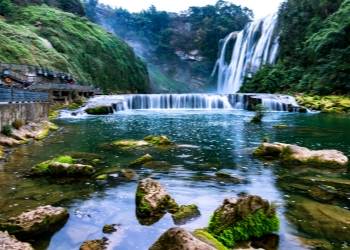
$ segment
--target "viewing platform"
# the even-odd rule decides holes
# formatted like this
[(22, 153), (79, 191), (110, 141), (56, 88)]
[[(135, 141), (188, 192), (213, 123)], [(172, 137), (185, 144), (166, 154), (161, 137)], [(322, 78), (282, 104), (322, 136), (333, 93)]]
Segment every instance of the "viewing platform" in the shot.
[(0, 102), (21, 102), (40, 101), (53, 102), (58, 101), (67, 103), (72, 101), (76, 96), (88, 98), (96, 95), (100, 95), (104, 92), (99, 88), (95, 88), (93, 84), (88, 85), (87, 83), (78, 79), (69, 73), (55, 70), (42, 68), (38, 66), (25, 65), (4, 63), (0, 63)]

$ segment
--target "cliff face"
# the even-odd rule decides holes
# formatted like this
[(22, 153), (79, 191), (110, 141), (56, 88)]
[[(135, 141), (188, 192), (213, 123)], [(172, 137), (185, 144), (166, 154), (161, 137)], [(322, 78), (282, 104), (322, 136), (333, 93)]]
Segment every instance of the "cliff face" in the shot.
[(0, 20), (0, 62), (34, 65), (49, 69), (55, 69), (71, 73), (83, 84), (93, 84), (98, 87), (102, 87), (107, 93), (149, 93), (148, 73), (146, 63), (135, 54), (132, 48), (119, 38), (95, 24), (91, 23), (88, 19), (44, 5), (39, 6), (34, 5), (26, 7), (17, 8), (7, 13)]

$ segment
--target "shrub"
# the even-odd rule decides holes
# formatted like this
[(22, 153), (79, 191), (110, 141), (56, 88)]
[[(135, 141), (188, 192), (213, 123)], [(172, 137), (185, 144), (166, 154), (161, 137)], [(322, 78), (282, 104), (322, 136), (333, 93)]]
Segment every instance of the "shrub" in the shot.
[(18, 129), (22, 127), (24, 124), (23, 120), (19, 119), (15, 119), (12, 124), (14, 128)]
[(269, 109), (267, 107), (262, 105), (263, 104), (258, 104), (252, 107), (255, 112), (255, 116), (251, 119), (251, 122), (261, 122), (262, 118), (266, 115), (266, 111)]
[(13, 127), (11, 125), (7, 124), (8, 125), (4, 125), (1, 131), (1, 133), (5, 135), (6, 136), (10, 137), (12, 135)]

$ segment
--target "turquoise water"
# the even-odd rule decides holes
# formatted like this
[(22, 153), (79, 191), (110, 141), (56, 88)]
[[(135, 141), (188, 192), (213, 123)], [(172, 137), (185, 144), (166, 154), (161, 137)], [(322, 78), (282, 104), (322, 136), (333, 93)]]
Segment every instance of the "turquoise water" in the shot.
[[(294, 144), (312, 149), (337, 149), (350, 156), (350, 136), (347, 132), (350, 120), (349, 116), (335, 115), (270, 112), (260, 124), (249, 123), (254, 112), (234, 110), (135, 110), (118, 112), (112, 115), (63, 118), (52, 120), (62, 128), (46, 140), (15, 148), (8, 161), (0, 164), (0, 183), (2, 187), (0, 196), (3, 201), (0, 212), (3, 220), (28, 209), (41, 205), (63, 206), (69, 210), (70, 217), (66, 225), (52, 236), (31, 243), (37, 249), (78, 249), (84, 241), (106, 237), (110, 240), (109, 249), (148, 249), (164, 231), (175, 225), (169, 213), (153, 225), (147, 226), (140, 224), (135, 214), (135, 192), (139, 180), (150, 177), (160, 182), (163, 186), (180, 205), (197, 204), (202, 216), (186, 224), (180, 226), (190, 231), (207, 226), (209, 217), (225, 198), (233, 196), (237, 197), (247, 194), (254, 194), (279, 204), (278, 213), (281, 220), (280, 241), (279, 249), (310, 249), (298, 238), (325, 240), (332, 249), (340, 249), (348, 239), (325, 237), (321, 229), (311, 231), (294, 220), (295, 216), (306, 212), (293, 207), (293, 212), (289, 204), (294, 202), (317, 202), (307, 194), (281, 184), (280, 177), (293, 175), (300, 172), (300, 166), (286, 166), (274, 161), (256, 158), (252, 154), (253, 150), (259, 146), (265, 136), (269, 137), (271, 142), (280, 142)], [(103, 158), (97, 166), (97, 173), (118, 171), (122, 169), (132, 169), (133, 177), (126, 181), (111, 173), (106, 181), (97, 181), (93, 178), (82, 179), (45, 177), (33, 178), (23, 175), (31, 166), (59, 155), (72, 154), (72, 152), (81, 152), (98, 155)], [(133, 139), (140, 140), (149, 134), (156, 135), (165, 134), (173, 141), (173, 145), (166, 148), (154, 148), (150, 147), (131, 150), (119, 150), (106, 147), (102, 143), (125, 139)], [(154, 169), (138, 167), (128, 167), (128, 163), (147, 153), (151, 154), (155, 161), (164, 161), (171, 164), (170, 168)], [(346, 170), (313, 169), (309, 175), (322, 176), (329, 175), (338, 180), (346, 182), (349, 178)], [(246, 180), (245, 184), (237, 184), (215, 179), (215, 173), (219, 170), (232, 173)], [(326, 204), (348, 211), (349, 199), (336, 198)], [(102, 233), (102, 226), (108, 224), (117, 224), (117, 232), (110, 235)], [(289, 124), (289, 128), (277, 129), (272, 126), (281, 123)], [(345, 187), (343, 192), (350, 192)], [(335, 229), (334, 234), (340, 234)]]

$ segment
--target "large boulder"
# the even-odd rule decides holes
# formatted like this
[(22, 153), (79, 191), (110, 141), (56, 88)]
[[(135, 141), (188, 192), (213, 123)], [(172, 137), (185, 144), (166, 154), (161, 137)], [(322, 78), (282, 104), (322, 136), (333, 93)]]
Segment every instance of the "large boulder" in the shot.
[(213, 247), (201, 241), (196, 238), (190, 233), (185, 230), (186, 229), (181, 228), (173, 227), (175, 228), (171, 228), (164, 233), (160, 237), (149, 249), (150, 250), (198, 250), (196, 249), (205, 250), (216, 250)]
[(137, 188), (136, 197), (136, 210), (138, 215), (144, 217), (153, 216), (158, 213), (166, 213), (170, 206), (173, 200), (168, 193), (159, 182), (155, 181), (150, 178), (147, 178), (140, 181)]
[(69, 218), (69, 214), (67, 210), (63, 208), (59, 207), (53, 207), (49, 205), (45, 206), (41, 206), (33, 210), (28, 211), (23, 213), (16, 217), (13, 217), (7, 220), (7, 222), (0, 224), (0, 230), (5, 231), (12, 235), (15, 235), (18, 239), (23, 240), (35, 238), (43, 234), (54, 232), (63, 226)]
[(317, 164), (331, 166), (339, 167), (343, 167), (348, 165), (348, 159), (342, 152), (335, 150), (310, 150), (304, 147), (301, 147), (296, 145), (280, 143), (276, 142), (272, 144), (270, 143), (264, 142), (252, 153), (255, 155), (262, 156), (266, 156), (279, 157), (283, 161), (292, 163), (303, 164)]
[(16, 239), (15, 236), (11, 236), (6, 232), (4, 232), (0, 231), (0, 243), (1, 249), (8, 250), (34, 250), (34, 248), (28, 243), (21, 242)]
[(216, 238), (227, 247), (233, 247), (237, 241), (247, 240), (251, 237), (260, 237), (274, 232), (279, 230), (279, 220), (276, 214), (275, 207), (270, 205), (268, 201), (258, 196), (249, 195), (239, 199), (233, 197), (225, 199), (222, 205), (217, 209), (215, 211), (209, 223), (208, 232)]

